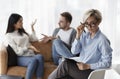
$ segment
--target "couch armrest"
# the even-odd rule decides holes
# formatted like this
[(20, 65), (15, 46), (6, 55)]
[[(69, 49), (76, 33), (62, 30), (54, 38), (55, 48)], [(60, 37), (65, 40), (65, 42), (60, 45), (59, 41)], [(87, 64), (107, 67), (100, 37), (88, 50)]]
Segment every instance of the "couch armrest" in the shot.
[(5, 46), (1, 46), (0, 49), (0, 75), (3, 75), (7, 73), (7, 68), (8, 56), (6, 49), (6, 47)]

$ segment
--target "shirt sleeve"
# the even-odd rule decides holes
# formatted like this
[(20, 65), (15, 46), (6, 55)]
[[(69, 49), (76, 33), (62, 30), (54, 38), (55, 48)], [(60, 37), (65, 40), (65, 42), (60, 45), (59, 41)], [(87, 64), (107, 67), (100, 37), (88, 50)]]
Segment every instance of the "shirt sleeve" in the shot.
[(35, 33), (36, 32), (32, 32), (31, 36), (30, 34), (29, 37), (30, 41), (38, 41), (38, 39)]
[(111, 63), (112, 59), (112, 47), (111, 49), (110, 44), (108, 40), (102, 40), (98, 47), (98, 48), (101, 53), (101, 57), (99, 61), (95, 63), (91, 64), (90, 65), (91, 69), (96, 69), (109, 68), (110, 67), (112, 62)]
[(72, 54), (76, 54), (80, 53), (81, 47), (80, 40), (75, 39), (73, 43), (72, 44), (71, 50)]
[(22, 47), (22, 48), (16, 45), (16, 42), (15, 44), (14, 39), (12, 39), (10, 35), (7, 35), (6, 34), (5, 39), (4, 45), (7, 46), (8, 46), (8, 44), (12, 47), (16, 54), (19, 56), (23, 55), (25, 50), (27, 50), (27, 48), (26, 47)]
[(79, 39), (75, 39), (73, 43), (72, 44), (71, 50), (72, 54), (79, 54), (81, 51), (82, 47), (82, 43), (86, 35), (84, 32), (83, 32)]

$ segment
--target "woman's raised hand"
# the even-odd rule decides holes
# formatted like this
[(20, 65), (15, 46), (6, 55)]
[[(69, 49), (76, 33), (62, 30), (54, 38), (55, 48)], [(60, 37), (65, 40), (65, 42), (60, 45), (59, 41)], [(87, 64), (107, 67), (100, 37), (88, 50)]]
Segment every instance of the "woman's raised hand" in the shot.
[(85, 25), (82, 23), (80, 23), (82, 24), (78, 26), (77, 29), (76, 39), (79, 39), (81, 35), (84, 30)]
[(32, 22), (31, 27), (32, 31), (34, 31), (34, 26), (37, 20), (36, 18), (34, 22)]

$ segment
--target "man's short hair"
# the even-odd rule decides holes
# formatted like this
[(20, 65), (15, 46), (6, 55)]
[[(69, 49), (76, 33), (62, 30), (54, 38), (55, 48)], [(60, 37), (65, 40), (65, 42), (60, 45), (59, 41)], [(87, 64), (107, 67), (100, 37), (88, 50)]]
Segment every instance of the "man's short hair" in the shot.
[(64, 12), (60, 14), (61, 16), (65, 17), (66, 20), (71, 23), (72, 19), (72, 15), (68, 12)]

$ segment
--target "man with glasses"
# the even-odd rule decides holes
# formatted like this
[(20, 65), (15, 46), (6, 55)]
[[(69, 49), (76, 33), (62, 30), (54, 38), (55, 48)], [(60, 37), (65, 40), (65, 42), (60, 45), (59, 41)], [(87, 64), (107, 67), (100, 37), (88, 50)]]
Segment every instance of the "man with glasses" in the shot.
[[(88, 79), (89, 74), (94, 70), (99, 69), (108, 68), (110, 67), (112, 62), (111, 63), (112, 57), (112, 48), (110, 46), (110, 42), (104, 34), (100, 31), (99, 24), (101, 23), (102, 19), (101, 13), (97, 10), (95, 9), (91, 9), (85, 13), (85, 16), (83, 20), (83, 24), (82, 22), (81, 25), (77, 27), (77, 31), (76, 38), (73, 43), (72, 45), (71, 52), (74, 54), (80, 54), (78, 58), (80, 59), (76, 61), (69, 59), (67, 59), (63, 62), (52, 72), (48, 78), (49, 79), (69, 79), (68, 77), (70, 77), (70, 79), (84, 79)], [(88, 32), (84, 32), (84, 30), (85, 26), (88, 30)]]

